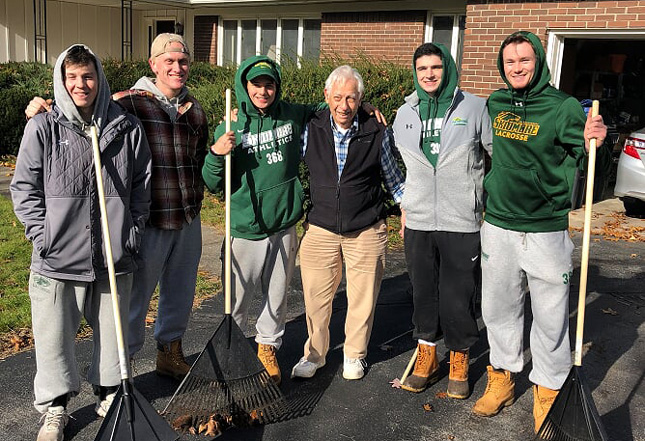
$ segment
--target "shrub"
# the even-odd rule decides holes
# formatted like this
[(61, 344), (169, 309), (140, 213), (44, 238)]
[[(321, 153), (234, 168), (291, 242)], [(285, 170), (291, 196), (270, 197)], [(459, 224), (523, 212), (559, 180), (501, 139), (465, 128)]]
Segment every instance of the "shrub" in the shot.
[(22, 87), (12, 87), (7, 89), (0, 89), (0, 155), (17, 155), (26, 122), (24, 110), (35, 93)]
[(107, 59), (102, 61), (104, 72), (112, 93), (130, 89), (141, 76), (153, 76), (152, 72), (149, 67), (147, 61), (140, 60), (130, 62), (113, 59)]
[[(403, 102), (404, 97), (413, 91), (411, 70), (389, 62), (375, 61), (360, 55), (347, 61), (335, 56), (326, 56), (320, 62), (301, 60), (300, 67), (293, 60), (282, 63), (283, 83), (282, 99), (289, 102), (306, 103), (317, 103), (324, 100), (323, 92), (325, 79), (337, 65), (348, 64), (358, 69), (364, 79), (366, 91), (365, 100), (379, 108), (391, 124), (396, 110)], [(53, 98), (52, 67), (37, 63), (11, 62), (0, 65), (0, 155), (17, 153), (25, 124), (24, 109), (33, 96), (38, 95), (47, 98)], [(235, 68), (214, 66), (203, 62), (196, 62), (192, 64), (188, 85), (192, 94), (199, 100), (207, 113), (211, 134), (225, 115), (224, 91), (228, 87), (233, 88)], [(125, 62), (113, 59), (105, 59), (102, 63), (111, 91), (115, 92), (131, 88), (141, 76), (153, 76), (146, 61)]]
[(53, 97), (52, 74), (53, 67), (38, 63), (25, 63), (12, 62), (0, 65), (0, 156), (8, 154), (15, 155), (17, 154), (26, 122), (24, 110), (33, 96), (38, 95), (48, 98)]

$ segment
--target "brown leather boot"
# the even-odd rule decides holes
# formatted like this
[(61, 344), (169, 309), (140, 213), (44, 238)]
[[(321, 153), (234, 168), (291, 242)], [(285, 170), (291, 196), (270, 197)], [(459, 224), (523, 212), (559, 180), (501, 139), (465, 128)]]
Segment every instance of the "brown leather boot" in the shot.
[(496, 415), (503, 408), (512, 405), (514, 401), (514, 390), (515, 382), (511, 373), (505, 370), (495, 370), (490, 364), (487, 368), (488, 372), (488, 381), (486, 389), (483, 396), (476, 402), (473, 408), (473, 412), (478, 415), (488, 417)]
[(181, 380), (186, 376), (190, 369), (190, 367), (186, 362), (183, 353), (181, 339), (165, 344), (157, 343), (158, 348), (156, 364), (156, 373), (160, 375), (172, 377), (177, 380)]
[(401, 388), (409, 391), (418, 393), (423, 391), (432, 383), (438, 381), (439, 367), (436, 355), (436, 346), (418, 343), (418, 353), (414, 368), (412, 375), (408, 376), (401, 386)]
[(258, 357), (269, 374), (278, 386), (281, 382), (281, 374), (279, 366), (277, 361), (276, 354), (276, 347), (272, 345), (266, 344), (258, 344)]
[(450, 365), (449, 380), (447, 390), (447, 395), (452, 398), (460, 399), (464, 399), (469, 396), (470, 392), (468, 380), (469, 360), (469, 351), (467, 349), (463, 351), (450, 351)]
[(533, 389), (534, 404), (533, 413), (535, 425), (534, 429), (537, 434), (546, 417), (553, 403), (559, 392), (559, 390), (554, 390), (534, 384)]

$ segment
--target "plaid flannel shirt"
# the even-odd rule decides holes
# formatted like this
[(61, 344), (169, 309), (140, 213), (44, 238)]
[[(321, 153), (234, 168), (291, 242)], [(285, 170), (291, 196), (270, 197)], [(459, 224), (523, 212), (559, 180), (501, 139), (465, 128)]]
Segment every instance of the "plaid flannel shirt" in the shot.
[(156, 97), (150, 92), (132, 89), (115, 94), (113, 98), (129, 112), (139, 118), (143, 124), (152, 155), (152, 178), (151, 182), (152, 198), (149, 223), (154, 227), (165, 230), (181, 230), (186, 223), (190, 223), (199, 214), (204, 194), (204, 185), (201, 172), (207, 150), (208, 134), (207, 119), (205, 113), (199, 103), (189, 95), (178, 108), (177, 120), (173, 122)]

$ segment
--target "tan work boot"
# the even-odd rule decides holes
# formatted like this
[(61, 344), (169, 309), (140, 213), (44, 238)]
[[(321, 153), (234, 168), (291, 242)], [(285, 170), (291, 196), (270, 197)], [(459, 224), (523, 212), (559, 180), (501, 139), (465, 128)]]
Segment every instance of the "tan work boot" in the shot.
[(537, 433), (542, 425), (553, 403), (559, 392), (559, 390), (554, 390), (534, 384), (533, 389), (534, 404), (533, 413), (535, 425), (534, 430)]
[(258, 344), (258, 352), (257, 356), (271, 377), (275, 382), (278, 386), (281, 382), (281, 374), (279, 366), (277, 361), (276, 354), (276, 347), (272, 345), (266, 344)]
[(505, 370), (495, 370), (490, 364), (487, 368), (488, 374), (488, 381), (486, 389), (483, 396), (476, 402), (473, 408), (473, 412), (478, 415), (488, 417), (496, 415), (503, 408), (512, 405), (514, 401), (514, 390), (515, 382), (511, 373)]
[(177, 380), (181, 380), (186, 376), (190, 369), (190, 367), (185, 360), (180, 339), (166, 344), (157, 343), (158, 350), (156, 364), (156, 373), (160, 375), (172, 377)]
[(469, 396), (470, 392), (468, 380), (469, 360), (469, 351), (467, 349), (463, 351), (450, 351), (450, 362), (449, 380), (447, 390), (447, 395), (452, 398), (460, 399), (464, 399)]
[(409, 391), (418, 393), (423, 391), (432, 383), (438, 380), (439, 367), (436, 355), (436, 346), (418, 343), (418, 353), (413, 372), (402, 384), (401, 388)]

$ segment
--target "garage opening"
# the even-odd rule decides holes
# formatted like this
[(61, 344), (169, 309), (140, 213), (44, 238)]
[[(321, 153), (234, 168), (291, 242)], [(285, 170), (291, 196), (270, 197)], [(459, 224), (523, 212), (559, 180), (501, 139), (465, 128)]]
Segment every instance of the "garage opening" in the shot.
[[(559, 73), (559, 88), (581, 101), (595, 99), (600, 100), (600, 111), (608, 128), (608, 139), (613, 145), (613, 162), (608, 174), (597, 177), (593, 199), (600, 200), (613, 197), (616, 175), (618, 158), (624, 144), (625, 138), (645, 125), (645, 40), (639, 35), (632, 40), (624, 36), (620, 39), (598, 38), (565, 38), (561, 46), (561, 65)], [(572, 201), (575, 208), (583, 204), (584, 194), (578, 191)]]
[(620, 133), (629, 133), (645, 124), (645, 40), (604, 40), (567, 38), (564, 43), (564, 50), (560, 78), (560, 89), (579, 99), (599, 99), (601, 104), (601, 111), (606, 123), (613, 124)]

